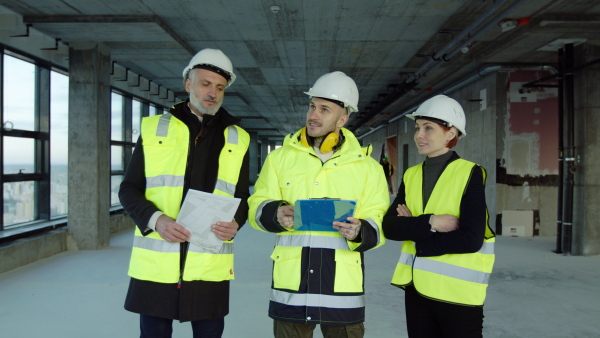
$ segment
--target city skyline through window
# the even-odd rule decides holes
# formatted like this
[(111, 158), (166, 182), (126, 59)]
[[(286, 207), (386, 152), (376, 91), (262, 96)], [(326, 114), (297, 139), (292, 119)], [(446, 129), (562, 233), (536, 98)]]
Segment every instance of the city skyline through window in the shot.
[[(66, 216), (68, 212), (68, 174), (69, 158), (68, 153), (69, 121), (69, 76), (62, 73), (20, 58), (13, 52), (9, 54), (1, 53), (2, 61), (2, 124), (3, 216), (0, 230), (12, 229), (34, 221), (43, 221)], [(117, 92), (113, 91), (111, 95), (111, 154), (110, 203), (112, 207), (119, 207), (118, 190), (134, 146), (141, 133), (141, 120), (143, 116), (162, 114), (166, 109), (122, 91)], [(38, 102), (50, 102), (48, 107), (38, 106)]]

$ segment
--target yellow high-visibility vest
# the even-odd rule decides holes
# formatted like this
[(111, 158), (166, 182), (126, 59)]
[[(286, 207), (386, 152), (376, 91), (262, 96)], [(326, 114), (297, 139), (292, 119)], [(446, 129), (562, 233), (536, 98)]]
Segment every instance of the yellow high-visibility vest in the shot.
[[(464, 305), (483, 305), (486, 295), (486, 291), (495, 258), (494, 251), (495, 236), (488, 223), (489, 216), (486, 211), (486, 227), (485, 237), (481, 248), (478, 252), (465, 254), (448, 254), (432, 257), (417, 257), (415, 243), (411, 241), (403, 241), (400, 258), (392, 280), (392, 284), (403, 287), (413, 283), (418, 292), (427, 297), (442, 301)], [(471, 177), (471, 172), (476, 164), (462, 159), (457, 159), (447, 165), (436, 184), (424, 210), (423, 206), (422, 181), (423, 174), (422, 163), (407, 170), (403, 178), (405, 186), (406, 204), (414, 217), (424, 214), (433, 214), (438, 215), (449, 214), (459, 218), (461, 200)], [(486, 175), (485, 171), (482, 167), (484, 182)]]
[[(145, 117), (142, 122), (142, 136), (144, 153), (146, 184), (145, 197), (167, 216), (177, 219), (182, 200), (185, 174), (187, 165), (189, 141), (189, 131), (186, 125), (171, 114)], [(137, 279), (163, 283), (178, 283), (180, 271), (180, 244), (167, 242), (156, 231), (144, 236), (136, 226), (129, 272), (130, 276)], [(183, 275), (183, 281), (201, 280), (208, 281), (220, 281), (233, 279), (233, 241), (225, 241), (220, 252), (215, 254), (199, 246), (190, 243)], [(229, 126), (224, 130), (225, 144), (220, 154), (216, 186), (212, 193), (230, 197), (234, 195), (244, 157), (250, 142), (249, 134), (238, 126)]]

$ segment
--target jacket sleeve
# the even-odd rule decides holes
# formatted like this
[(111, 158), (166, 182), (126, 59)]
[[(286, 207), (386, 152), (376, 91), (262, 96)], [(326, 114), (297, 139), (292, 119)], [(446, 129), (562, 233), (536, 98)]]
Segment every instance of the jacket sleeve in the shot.
[(404, 181), (402, 181), (396, 197), (390, 206), (383, 218), (383, 231), (386, 238), (391, 240), (400, 241), (408, 240), (416, 242), (420, 241), (434, 234), (430, 230), (429, 219), (432, 214), (426, 214), (415, 217), (399, 217), (396, 210), (397, 206), (402, 204), (406, 204), (405, 189)]
[(352, 241), (348, 241), (349, 248), (354, 251), (363, 252), (380, 246), (385, 243), (385, 238), (382, 232), (382, 219), (385, 212), (389, 205), (389, 197), (386, 178), (378, 162), (372, 161), (373, 165), (369, 166), (369, 171), (363, 184), (363, 193), (359, 201), (359, 206), (356, 211), (355, 218), (360, 219), (362, 224), (359, 238), (360, 242)]
[(398, 217), (396, 211), (397, 204), (405, 204), (405, 187), (403, 182), (400, 188), (397, 197), (388, 210), (384, 218), (383, 226), (386, 237), (393, 240), (410, 240), (416, 243), (417, 254), (422, 257), (437, 256), (445, 254), (451, 254), (470, 253), (478, 251), (482, 247), (487, 221), (487, 209), (485, 199), (483, 168), (479, 166), (474, 166), (467, 188), (461, 202), (460, 208), (459, 229), (451, 232), (431, 232), (429, 222), (430, 213), (414, 217)]
[(276, 220), (277, 210), (280, 206), (290, 204), (282, 200), (282, 198), (277, 171), (272, 164), (272, 157), (270, 153), (265, 160), (259, 176), (254, 187), (254, 192), (248, 200), (249, 210), (249, 223), (252, 227), (261, 231), (277, 233), (287, 231), (287, 229), (280, 225)]
[(460, 209), (459, 228), (454, 231), (442, 233), (438, 232), (432, 234), (426, 238), (416, 242), (417, 255), (422, 256), (436, 256), (446, 254), (457, 254), (477, 252), (482, 247), (487, 223), (487, 208), (485, 198), (483, 171), (482, 167), (477, 165), (472, 168), (471, 176), (464, 195), (461, 201)]
[(245, 155), (243, 161), (240, 171), (239, 176), (234, 195), (234, 197), (241, 199), (240, 204), (238, 208), (234, 217), (236, 221), (240, 228), (244, 225), (247, 220), (248, 216), (248, 199), (250, 195), (249, 190), (249, 151), (247, 150)]
[(144, 161), (143, 145), (142, 138), (139, 137), (134, 150), (124, 178), (120, 186), (119, 193), (119, 199), (125, 211), (133, 220), (144, 236), (152, 232), (147, 226), (151, 217), (156, 211), (160, 211), (153, 203), (146, 199), (145, 195), (146, 183)]

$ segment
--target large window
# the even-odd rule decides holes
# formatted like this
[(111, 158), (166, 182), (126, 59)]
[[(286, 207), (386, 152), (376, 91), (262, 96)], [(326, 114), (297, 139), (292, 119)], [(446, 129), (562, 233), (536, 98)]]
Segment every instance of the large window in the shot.
[(2, 146), (3, 216), (2, 229), (16, 226), (29, 222), (63, 216), (67, 215), (68, 195), (67, 157), (68, 119), (68, 77), (63, 74), (4, 53), (2, 67), (3, 72), (2, 83), (3, 94), (2, 111)]
[(2, 142), (3, 221), (0, 230), (15, 224), (37, 220), (41, 214), (47, 213), (46, 205), (40, 205), (40, 188), (45, 188), (40, 183), (45, 173), (40, 159), (46, 151), (48, 143), (44, 139), (47, 134), (48, 111), (44, 107), (43, 101), (39, 99), (41, 85), (48, 81), (48, 72), (38, 69), (34, 64), (3, 53), (2, 58)]
[[(14, 229), (27, 225), (36, 226), (52, 219), (68, 216), (68, 160), (69, 78), (64, 70), (51, 68), (50, 64), (7, 50), (0, 49), (0, 119), (2, 124), (0, 128), (0, 167), (1, 183), (3, 191), (1, 207), (0, 231)], [(164, 107), (150, 104), (149, 102), (116, 90), (111, 95), (111, 187), (111, 206), (118, 208), (118, 190), (123, 178), (135, 145), (141, 134), (141, 121), (143, 117), (163, 113)]]
[(120, 202), (118, 197), (118, 193), (120, 185), (123, 180), (126, 168), (129, 163), (134, 147), (141, 133), (141, 120), (143, 116), (148, 116), (150, 112), (149, 105), (131, 97), (120, 93), (113, 92), (111, 95), (111, 205), (118, 205)]
[(128, 115), (124, 112), (125, 106), (125, 100), (123, 96), (114, 92), (111, 95), (111, 205), (119, 204), (118, 192), (119, 186), (123, 179), (125, 170), (124, 165), (124, 136), (125, 132), (124, 127), (124, 116)]
[[(35, 65), (5, 54), (4, 56), (3, 79), (3, 98), (4, 102), (3, 117), (3, 122), (16, 130), (22, 130), (35, 131), (37, 117), (35, 113), (35, 97), (36, 93), (35, 86), (36, 82)], [(15, 161), (19, 160), (15, 157)]]
[(54, 71), (51, 71), (50, 108), (51, 119), (50, 128), (50, 186), (51, 194), (50, 199), (51, 205), (50, 209), (51, 213), (51, 217), (66, 216), (68, 209), (68, 108), (69, 81), (67, 76)]

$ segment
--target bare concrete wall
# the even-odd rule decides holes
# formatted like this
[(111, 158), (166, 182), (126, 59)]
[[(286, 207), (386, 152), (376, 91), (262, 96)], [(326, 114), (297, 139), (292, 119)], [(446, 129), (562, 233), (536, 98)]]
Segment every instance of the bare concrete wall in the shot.
[[(68, 232), (68, 228), (63, 227), (43, 234), (14, 241), (14, 242), (0, 248), (0, 273), (8, 271), (34, 262), (68, 250), (77, 250), (77, 246)], [(123, 231), (133, 231), (134, 224), (130, 217), (123, 215), (115, 215), (110, 218), (109, 226), (111, 234)]]
[(56, 254), (67, 250), (67, 240), (68, 234), (65, 229), (57, 229), (46, 234), (24, 239), (18, 240), (4, 247), (0, 248), (0, 255), (2, 258), (0, 261), (0, 273), (2, 273)]
[(123, 215), (115, 215), (110, 217), (110, 233), (112, 234), (120, 232), (124, 230), (129, 230), (129, 229), (133, 231), (135, 225), (131, 218), (129, 216)]
[(558, 192), (558, 187), (536, 186), (531, 186), (527, 185), (521, 186), (513, 186), (497, 183), (496, 188), (497, 193), (496, 210), (501, 213), (505, 210), (535, 210), (539, 212), (539, 223), (535, 225), (540, 236), (556, 236), (556, 212)]
[(542, 236), (556, 236), (558, 151), (557, 138), (557, 117), (558, 101), (556, 89), (548, 88), (543, 91), (537, 89), (529, 93), (519, 93), (522, 84), (551, 74), (537, 71), (499, 72), (497, 82), (499, 100), (504, 104), (503, 108), (498, 110), (496, 151), (498, 156), (497, 197), (497, 212), (501, 213), (505, 210), (533, 210), (539, 213), (538, 233)]
[[(600, 124), (600, 65), (596, 64), (574, 72), (575, 86), (575, 170), (575, 182), (573, 220), (573, 241), (572, 254), (593, 255), (600, 255), (600, 207), (600, 170), (598, 170), (600, 158), (600, 135), (598, 131)], [(585, 44), (575, 48), (576, 64), (580, 65), (600, 58), (600, 47)]]

